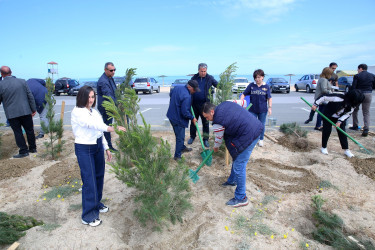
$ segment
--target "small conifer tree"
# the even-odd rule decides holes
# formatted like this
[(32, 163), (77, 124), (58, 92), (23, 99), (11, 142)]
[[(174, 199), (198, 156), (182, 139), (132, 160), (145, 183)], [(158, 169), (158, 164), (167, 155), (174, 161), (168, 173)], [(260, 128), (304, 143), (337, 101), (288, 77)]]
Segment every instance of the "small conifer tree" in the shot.
[[(125, 183), (127, 186), (136, 188), (138, 193), (134, 200), (141, 205), (134, 212), (135, 215), (144, 226), (151, 221), (154, 230), (162, 230), (163, 226), (167, 225), (170, 220), (173, 224), (177, 220), (181, 222), (183, 214), (191, 207), (189, 200), (190, 197), (188, 167), (181, 160), (176, 167), (170, 164), (172, 157), (169, 144), (161, 139), (154, 138), (151, 133), (151, 126), (147, 124), (142, 114), (140, 114), (143, 122), (143, 126), (138, 126), (136, 116), (139, 109), (138, 103), (139, 99), (134, 90), (126, 86), (123, 89), (120, 85), (121, 94), (117, 95), (117, 107), (111, 98), (104, 102), (103, 105), (110, 116), (114, 118), (117, 124), (123, 126), (126, 124), (125, 113), (129, 119), (129, 125), (127, 132), (115, 131), (120, 136), (117, 144), (118, 150), (115, 156), (116, 161), (111, 163), (112, 169), (118, 179)], [(127, 70), (127, 75), (134, 74), (135, 70)]]
[(48, 91), (45, 97), (45, 101), (47, 102), (44, 106), (47, 110), (46, 117), (48, 121), (48, 127), (42, 120), (41, 125), (44, 132), (49, 135), (49, 139), (44, 142), (46, 149), (44, 156), (50, 156), (52, 160), (56, 160), (63, 149), (64, 140), (61, 140), (63, 135), (63, 122), (61, 119), (57, 120), (54, 119), (55, 113), (54, 108), (56, 101), (53, 95), (54, 85), (49, 77), (46, 81), (46, 86)]
[(226, 68), (224, 72), (220, 74), (220, 80), (217, 87), (218, 89), (214, 99), (211, 94), (210, 98), (211, 102), (216, 105), (217, 105), (227, 100), (232, 99), (233, 94), (232, 91), (233, 84), (235, 75), (234, 74), (234, 73), (237, 69), (236, 63), (233, 63)]
[(31, 217), (25, 217), (18, 215), (9, 215), (3, 212), (0, 212), (0, 245), (11, 244), (18, 240), (20, 238), (26, 235), (26, 231), (34, 226), (43, 225), (43, 222), (35, 219)]

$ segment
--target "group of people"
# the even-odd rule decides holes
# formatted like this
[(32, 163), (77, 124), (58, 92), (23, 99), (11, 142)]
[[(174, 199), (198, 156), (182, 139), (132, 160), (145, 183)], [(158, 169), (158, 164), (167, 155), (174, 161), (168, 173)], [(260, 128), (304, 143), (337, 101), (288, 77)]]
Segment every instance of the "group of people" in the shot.
[[(354, 130), (359, 130), (358, 121), (358, 112), (362, 103), (362, 108), (364, 125), (362, 134), (365, 138), (368, 134), (370, 125), (370, 106), (372, 99), (372, 90), (375, 85), (375, 76), (367, 71), (367, 64), (359, 64), (357, 70), (359, 73), (353, 76), (353, 82), (348, 93), (344, 95), (336, 93), (335, 92), (338, 88), (338, 78), (335, 72), (338, 66), (334, 61), (329, 66), (323, 69), (317, 84), (314, 98), (315, 98), (314, 107), (313, 105), (309, 118), (304, 122), (306, 124), (312, 121), (317, 106), (320, 112), (326, 116), (332, 121), (336, 123), (336, 127), (340, 127), (344, 132), (346, 127), (346, 120), (353, 114), (353, 126), (348, 128)], [(332, 127), (331, 123), (324, 119), (322, 127), (322, 118), (318, 113), (315, 129), (316, 130), (322, 131), (322, 145), (321, 152), (324, 154), (328, 154), (327, 143), (331, 133)], [(341, 146), (344, 151), (345, 155), (351, 158), (354, 156), (349, 149), (347, 138), (341, 131), (337, 130)]]
[[(167, 114), (176, 137), (176, 144), (174, 156), (174, 160), (179, 161), (183, 153), (193, 151), (185, 145), (185, 129), (190, 125), (190, 138), (187, 144), (192, 144), (196, 136), (196, 123), (200, 116), (202, 118), (204, 145), (208, 147), (209, 126), (208, 121), (212, 121), (213, 130), (215, 137), (213, 151), (217, 152), (224, 139), (227, 148), (233, 160), (230, 177), (221, 186), (236, 186), (234, 197), (226, 203), (226, 205), (236, 207), (248, 205), (248, 200), (246, 196), (246, 166), (252, 151), (257, 144), (262, 148), (265, 129), (266, 116), (272, 114), (272, 98), (270, 88), (264, 81), (264, 71), (260, 69), (255, 70), (253, 74), (254, 82), (249, 84), (241, 96), (241, 100), (250, 95), (250, 107), (249, 112), (239, 105), (229, 100), (216, 106), (209, 101), (209, 97), (212, 86), (217, 87), (217, 81), (207, 73), (207, 66), (204, 62), (198, 66), (198, 71), (185, 86), (175, 87), (170, 94), (170, 102)], [(362, 103), (365, 125), (361, 136), (367, 136), (369, 128), (370, 116), (369, 109), (371, 101), (372, 88), (375, 84), (375, 76), (367, 71), (367, 66), (363, 64), (358, 65), (358, 74), (354, 76), (353, 84), (350, 91), (346, 94), (334, 93), (333, 86), (337, 86), (338, 76), (334, 73), (338, 65), (334, 62), (322, 70), (316, 89), (314, 106), (313, 104), (309, 118), (305, 123), (312, 121), (314, 113), (317, 108), (336, 124), (336, 128), (340, 128), (345, 131), (346, 121), (353, 112), (353, 127), (349, 128), (358, 130), (358, 120), (357, 115), (359, 107)], [(322, 131), (322, 146), (321, 152), (328, 155), (327, 144), (333, 126), (325, 119), (321, 127), (322, 120), (319, 114), (315, 129)], [(346, 156), (351, 157), (355, 156), (349, 150), (347, 137), (341, 131), (337, 130), (341, 146)], [(191, 106), (194, 112), (190, 111)]]
[[(193, 151), (185, 145), (185, 129), (190, 125), (190, 137), (187, 144), (193, 144), (197, 131), (196, 123), (200, 117), (203, 125), (203, 141), (205, 147), (209, 147), (209, 121), (212, 121), (215, 137), (213, 149), (217, 153), (223, 141), (233, 160), (230, 176), (221, 186), (236, 186), (234, 197), (228, 201), (225, 205), (236, 207), (248, 205), (248, 199), (246, 195), (246, 165), (256, 144), (262, 147), (265, 128), (266, 116), (272, 114), (272, 98), (270, 88), (264, 81), (264, 71), (260, 69), (255, 70), (253, 74), (254, 82), (250, 83), (242, 94), (241, 99), (250, 96), (251, 107), (248, 111), (236, 103), (228, 101), (215, 106), (209, 99), (213, 87), (217, 87), (218, 83), (213, 77), (207, 73), (207, 64), (201, 62), (198, 66), (198, 71), (185, 86), (177, 87), (170, 92), (170, 102), (167, 114), (174, 131), (176, 142), (174, 160), (180, 161), (183, 153)], [(115, 131), (112, 120), (108, 115), (103, 106), (104, 96), (109, 96), (116, 102), (116, 85), (113, 79), (116, 69), (113, 63), (107, 62), (104, 66), (104, 72), (97, 83), (98, 105), (98, 111), (94, 109), (96, 105), (96, 92), (89, 86), (83, 86), (77, 94), (76, 105), (71, 114), (71, 122), (73, 133), (75, 137), (75, 152), (80, 169), (83, 184), (82, 193), (82, 224), (96, 227), (103, 222), (99, 217), (100, 213), (106, 213), (110, 208), (101, 202), (102, 198), (105, 168), (105, 154), (109, 162), (112, 158), (112, 152), (117, 151), (112, 145), (110, 133)], [(374, 75), (367, 72), (367, 67), (364, 63), (358, 66), (358, 74), (354, 76), (352, 88), (347, 94), (333, 93), (332, 86), (337, 85), (337, 76), (333, 73), (337, 67), (337, 63), (331, 63), (329, 67), (324, 68), (318, 82), (312, 112), (318, 108), (339, 127), (345, 131), (346, 121), (353, 112), (353, 129), (358, 130), (358, 107), (362, 104), (365, 125), (362, 135), (367, 136), (369, 129), (371, 94), (375, 79)], [(28, 85), (25, 80), (13, 77), (9, 67), (3, 66), (1, 70), (2, 81), (0, 81), (0, 104), (3, 103), (6, 116), (14, 133), (20, 153), (13, 158), (20, 158), (36, 152), (35, 137), (32, 118), (38, 111), (42, 118), (46, 103), (42, 96), (47, 91), (31, 91), (41, 81), (33, 81)], [(328, 121), (323, 120), (322, 135), (322, 154), (328, 154), (327, 145), (332, 126)], [(348, 157), (354, 156), (349, 150), (346, 136), (338, 130), (341, 145)], [(22, 128), (24, 128), (29, 146), (28, 147), (23, 136)], [(127, 131), (125, 127), (117, 126), (116, 130)], [(311, 122), (313, 113), (305, 123)], [(321, 130), (319, 121), (315, 127)], [(37, 137), (43, 138), (43, 130)]]
[[(45, 116), (43, 102), (45, 102), (38, 97), (44, 91), (43, 87), (40, 87), (42, 83), (31, 79), (26, 82), (25, 80), (12, 76), (12, 70), (7, 66), (2, 66), (0, 69), (1, 76), (0, 83), (0, 104), (3, 104), (5, 115), (10, 126), (14, 134), (16, 143), (19, 149), (19, 153), (13, 156), (15, 158), (22, 158), (27, 156), (31, 153), (37, 153), (36, 140), (34, 132), (33, 117), (37, 111), (44, 114), (43, 120), (48, 126), (48, 121), (46, 121)], [(28, 146), (22, 132), (24, 128), (27, 139)], [(42, 137), (38, 134), (38, 138)], [(33, 94), (36, 94), (35, 99)], [(40, 134), (43, 134), (42, 129)], [(44, 89), (45, 87), (45, 81), (44, 83)]]

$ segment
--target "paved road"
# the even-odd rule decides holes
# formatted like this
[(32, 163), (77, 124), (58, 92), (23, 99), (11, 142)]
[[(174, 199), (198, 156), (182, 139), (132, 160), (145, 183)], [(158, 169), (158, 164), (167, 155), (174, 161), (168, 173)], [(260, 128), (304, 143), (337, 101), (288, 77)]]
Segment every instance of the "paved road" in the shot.
[[(276, 128), (281, 124), (291, 122), (295, 122), (308, 129), (313, 129), (316, 119), (311, 123), (307, 125), (303, 123), (308, 117), (310, 109), (299, 97), (303, 97), (312, 104), (314, 96), (314, 93), (298, 92), (294, 92), (294, 91), (288, 94), (276, 93), (272, 94), (273, 102), (273, 108), (271, 117), (276, 118)], [(169, 103), (169, 93), (162, 92), (160, 93), (155, 93), (151, 95), (147, 94), (139, 94), (140, 102), (140, 112), (144, 116), (147, 123), (151, 125), (152, 130), (170, 130), (169, 122), (166, 117), (166, 115)], [(76, 98), (72, 96), (66, 96), (56, 96), (56, 104), (55, 108), (57, 116), (60, 116), (62, 101), (65, 101), (64, 123), (65, 129), (70, 129), (70, 114), (75, 105)], [(373, 94), (373, 100), (371, 107), (371, 129), (375, 131), (375, 91)], [(0, 123), (5, 123), (5, 116), (2, 105), (0, 107)], [(35, 126), (39, 128), (39, 117), (37, 114), (34, 118)], [(142, 121), (140, 115), (138, 115), (138, 123), (142, 125)], [(360, 124), (363, 124), (362, 120), (362, 116), (360, 113)], [(352, 124), (352, 118), (349, 118), (349, 124)]]

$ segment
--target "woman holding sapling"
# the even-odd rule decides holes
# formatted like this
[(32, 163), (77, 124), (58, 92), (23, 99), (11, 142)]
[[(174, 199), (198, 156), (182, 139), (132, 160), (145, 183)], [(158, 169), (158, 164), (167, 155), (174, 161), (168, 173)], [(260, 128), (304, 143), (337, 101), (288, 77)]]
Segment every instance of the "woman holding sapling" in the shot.
[[(96, 96), (94, 90), (88, 86), (83, 86), (79, 91), (77, 95), (76, 107), (72, 110), (71, 119), (72, 128), (75, 138), (75, 151), (80, 169), (82, 182), (83, 182), (82, 193), (82, 224), (94, 227), (99, 225), (103, 222), (99, 218), (99, 213), (106, 213), (110, 209), (101, 202), (104, 181), (105, 165), (104, 150), (108, 161), (112, 160), (112, 156), (105, 138), (102, 132), (115, 132), (114, 127), (105, 125), (99, 112), (94, 109), (96, 102)], [(117, 126), (117, 130), (126, 131), (125, 127)]]

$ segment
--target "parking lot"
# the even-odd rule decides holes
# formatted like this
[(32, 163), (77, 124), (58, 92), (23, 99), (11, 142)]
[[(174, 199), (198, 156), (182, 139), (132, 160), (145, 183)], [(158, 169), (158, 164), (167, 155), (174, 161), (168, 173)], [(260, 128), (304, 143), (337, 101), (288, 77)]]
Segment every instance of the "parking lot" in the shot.
[[(314, 93), (298, 92), (292, 90), (289, 94), (279, 93), (273, 93), (272, 96), (273, 102), (272, 115), (270, 116), (276, 120), (276, 127), (284, 123), (296, 122), (309, 130), (313, 129), (315, 124), (316, 118), (309, 124), (305, 125), (304, 122), (308, 117), (311, 108), (299, 98), (303, 97), (312, 104), (314, 97)], [(169, 104), (169, 87), (163, 87), (161, 93), (145, 94), (140, 93), (139, 96), (140, 113), (144, 116), (147, 123), (151, 125), (151, 130), (170, 130), (169, 122), (166, 116)], [(64, 124), (65, 129), (71, 129), (70, 122), (70, 114), (76, 103), (76, 97), (74, 96), (60, 95), (62, 96), (55, 96), (56, 102), (55, 110), (57, 117), (60, 117), (61, 111), (61, 105), (63, 101), (65, 101)], [(374, 130), (375, 126), (375, 102), (373, 101), (371, 105), (371, 125), (370, 130)], [(2, 105), (0, 107), (0, 123), (5, 123), (6, 120)], [(37, 128), (40, 126), (38, 113), (34, 118), (34, 123)], [(361, 111), (359, 117), (361, 126), (363, 123)], [(138, 124), (143, 124), (139, 114)], [(352, 118), (349, 118), (348, 124), (352, 124)], [(373, 100), (375, 100), (375, 92), (373, 92)], [(232, 99), (238, 99), (234, 94)]]

